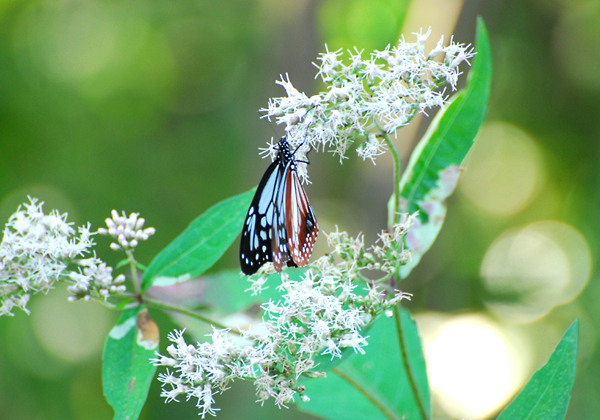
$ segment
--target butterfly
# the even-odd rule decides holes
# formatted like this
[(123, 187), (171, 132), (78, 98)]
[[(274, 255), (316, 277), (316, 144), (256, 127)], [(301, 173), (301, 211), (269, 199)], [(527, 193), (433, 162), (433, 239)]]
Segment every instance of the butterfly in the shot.
[(242, 272), (248, 275), (254, 274), (264, 263), (272, 261), (276, 271), (281, 273), (283, 266), (296, 267), (306, 265), (311, 254), (318, 231), (316, 218), (298, 176), (294, 153), (290, 152), (286, 137), (283, 137), (276, 146), (278, 153), (276, 159), (267, 169), (260, 182), (247, 214), (243, 227), (240, 245), (240, 261)]

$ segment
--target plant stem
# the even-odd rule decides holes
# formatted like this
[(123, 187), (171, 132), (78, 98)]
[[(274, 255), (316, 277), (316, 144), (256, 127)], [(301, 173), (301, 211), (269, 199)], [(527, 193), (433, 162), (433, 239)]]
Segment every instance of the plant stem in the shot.
[[(204, 316), (194, 311), (187, 309), (170, 305), (166, 303), (144, 297), (143, 301), (147, 306), (152, 307), (159, 309), (180, 313), (201, 321), (205, 323), (213, 326), (219, 329), (230, 329), (222, 324), (218, 322)], [(230, 332), (237, 335), (241, 335), (238, 331), (230, 330)]]
[(116, 305), (105, 300), (100, 298), (94, 298), (95, 301), (102, 305), (106, 307), (114, 310), (116, 307)]
[(408, 351), (401, 319), (401, 313), (400, 304), (397, 304), (394, 308), (394, 316), (398, 338), (398, 344), (400, 349), (402, 360), (409, 384), (415, 401), (419, 409), (421, 420), (427, 420), (428, 418), (427, 413), (422, 396), (419, 392), (413, 370), (408, 358)]
[[(388, 214), (388, 221), (393, 221), (392, 225), (399, 223), (401, 219), (400, 199), (401, 161), (399, 153), (393, 142), (377, 121), (375, 123), (386, 143), (392, 155), (394, 164), (394, 193), (393, 191), (394, 202), (392, 214)], [(392, 278), (391, 276), (391, 286), (395, 288), (396, 278), (401, 278), (399, 268), (398, 266)], [(390, 225), (390, 230), (393, 228)]]
[(400, 184), (401, 164), (401, 160), (398, 151), (393, 142), (385, 132), (378, 122), (376, 122), (377, 129), (379, 130), (387, 145), (392, 155), (394, 164), (394, 191), (393, 195), (394, 199), (393, 214), (388, 215), (388, 219), (393, 221), (394, 224), (400, 222)]
[(134, 298), (137, 299), (139, 295), (129, 292), (122, 292), (116, 295), (110, 297), (112, 298), (119, 299), (130, 299)]
[(140, 295), (140, 286), (137, 275), (137, 262), (134, 257), (133, 254), (132, 250), (127, 250), (126, 253), (128, 257), (134, 290), (136, 295)]

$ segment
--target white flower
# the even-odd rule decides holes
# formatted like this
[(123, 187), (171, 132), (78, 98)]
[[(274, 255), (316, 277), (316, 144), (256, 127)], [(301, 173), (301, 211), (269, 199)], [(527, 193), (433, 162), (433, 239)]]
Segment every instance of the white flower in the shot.
[(367, 337), (363, 337), (356, 332), (353, 333), (348, 335), (344, 337), (340, 342), (340, 347), (352, 347), (355, 351), (365, 355), (365, 350), (362, 348), (368, 344), (366, 340)]
[(357, 149), (357, 153), (363, 160), (370, 159), (374, 165), (375, 163), (375, 157), (384, 154), (387, 148), (384, 141), (373, 134), (368, 134), (368, 140), (364, 143)]
[(112, 218), (107, 218), (106, 222), (108, 229), (104, 228), (98, 229), (98, 233), (102, 235), (109, 235), (117, 240), (109, 246), (114, 250), (130, 250), (136, 247), (140, 241), (146, 240), (155, 233), (155, 229), (151, 227), (143, 229), (145, 218), (139, 218), (139, 213), (131, 213), (128, 218), (124, 211), (121, 217), (116, 210), (112, 210)]
[(77, 261), (77, 264), (85, 268), (81, 269), (77, 272), (73, 271), (68, 273), (68, 277), (76, 283), (67, 287), (68, 291), (72, 293), (70, 300), (75, 300), (88, 297), (92, 293), (96, 293), (105, 300), (112, 294), (119, 294), (126, 291), (126, 287), (122, 284), (126, 278), (124, 274), (120, 274), (114, 279), (112, 275), (113, 268), (108, 266), (104, 262), (94, 257)]
[(288, 386), (290, 384), (284, 381), (279, 384), (279, 392), (275, 396), (275, 404), (279, 406), (279, 407), (283, 407), (288, 408), (285, 404), (289, 402), (294, 400), (294, 395), (296, 394), (296, 390)]
[(198, 399), (197, 405), (201, 410), (199, 414), (204, 419), (207, 413), (213, 416), (216, 416), (216, 413), (219, 409), (212, 406), (214, 402), (211, 385), (208, 383), (201, 387), (196, 387), (191, 390), (191, 392), (188, 392), (188, 399), (194, 397)]
[(251, 287), (245, 290), (246, 291), (250, 291), (252, 292), (251, 296), (255, 296), (259, 294), (264, 290), (268, 289), (268, 287), (264, 287), (265, 284), (268, 278), (266, 275), (262, 274), (256, 278), (252, 277), (252, 276), (247, 279), (252, 283)]

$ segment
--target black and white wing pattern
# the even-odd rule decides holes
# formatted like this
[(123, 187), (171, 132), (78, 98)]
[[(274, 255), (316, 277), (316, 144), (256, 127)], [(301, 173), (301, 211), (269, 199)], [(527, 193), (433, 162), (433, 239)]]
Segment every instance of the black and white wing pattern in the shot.
[(242, 232), (240, 247), (240, 263), (243, 272), (248, 275), (254, 274), (264, 263), (272, 261), (277, 272), (281, 272), (284, 266), (303, 266), (308, 262), (318, 231), (316, 219), (297, 174), (296, 163), (284, 137), (278, 144), (278, 157), (268, 168), (260, 182), (246, 217)]

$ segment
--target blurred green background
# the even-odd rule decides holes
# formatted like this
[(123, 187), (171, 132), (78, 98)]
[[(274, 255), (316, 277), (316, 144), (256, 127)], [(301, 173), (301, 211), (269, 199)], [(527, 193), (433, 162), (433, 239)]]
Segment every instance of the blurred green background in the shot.
[[(600, 328), (600, 286), (597, 273), (600, 190), (600, 3), (596, 0), (530, 0), (474, 1), (434, 0), (212, 1), (202, 0), (54, 1), (0, 0), (0, 220), (5, 220), (29, 194), (46, 201), (45, 211), (57, 208), (79, 226), (89, 221), (98, 229), (113, 209), (140, 213), (158, 232), (136, 252), (139, 260), (146, 263), (201, 213), (218, 201), (256, 186), (267, 164), (256, 152), (283, 129), (258, 118), (257, 110), (266, 106), (268, 98), (285, 94), (273, 81), (287, 72), (296, 87), (311, 96), (320, 89), (312, 63), (327, 41), (330, 48), (382, 48), (399, 37), (432, 25), (431, 48), (443, 34), (464, 43), (474, 43), (476, 17), (481, 14), (489, 28), (494, 62), (494, 78), (488, 118), (456, 193), (450, 200), (447, 222), (436, 244), (402, 286), (415, 297), (407, 305), (416, 316), (425, 341), (436, 418), (491, 418), (545, 361), (563, 332), (576, 317), (582, 321), (578, 372), (567, 419), (600, 418), (600, 358), (597, 332)], [(30, 302), (32, 313), (0, 318), (0, 420), (109, 419), (113, 412), (103, 399), (100, 378), (102, 344), (117, 315), (93, 303), (67, 303), (61, 288)], [(371, 244), (386, 222), (386, 203), (392, 190), (390, 156), (384, 156), (375, 165), (352, 158), (340, 166), (336, 157), (312, 152), (308, 191), (322, 231), (333, 230), (335, 224), (354, 235), (362, 230)], [(231, 391), (217, 399), (220, 419), (255, 418), (309, 419), (293, 407), (287, 410), (255, 404), (252, 385), (236, 383)], [(193, 402), (165, 405), (155, 382), (141, 418), (198, 418)], [(404, 161), (429, 120), (421, 117), (397, 135)], [(114, 266), (121, 256), (109, 250), (107, 238), (97, 238), (99, 256)], [(237, 268), (236, 245), (215, 268)], [(172, 324), (161, 313), (153, 313), (161, 328), (163, 347)], [(328, 250), (322, 235), (314, 252), (317, 256)]]

